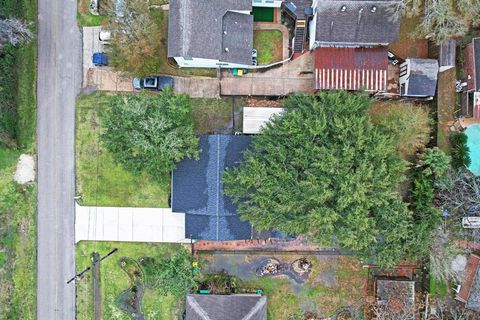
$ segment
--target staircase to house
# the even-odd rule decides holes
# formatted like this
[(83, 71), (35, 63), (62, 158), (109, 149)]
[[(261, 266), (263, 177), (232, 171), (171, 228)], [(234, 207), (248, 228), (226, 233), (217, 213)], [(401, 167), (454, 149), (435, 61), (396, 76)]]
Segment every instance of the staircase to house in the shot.
[(296, 21), (295, 30), (295, 34), (294, 47), (293, 49), (294, 53), (302, 53), (304, 50), (304, 45), (306, 33), (306, 21), (304, 20), (298, 20)]

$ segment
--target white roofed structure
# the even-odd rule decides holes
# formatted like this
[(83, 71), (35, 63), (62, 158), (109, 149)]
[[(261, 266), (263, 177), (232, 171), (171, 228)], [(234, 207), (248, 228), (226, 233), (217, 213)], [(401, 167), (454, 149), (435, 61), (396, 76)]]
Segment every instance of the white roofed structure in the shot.
[(243, 112), (243, 134), (259, 134), (262, 128), (274, 115), (278, 115), (282, 113), (284, 109), (283, 108), (267, 107), (244, 107)]

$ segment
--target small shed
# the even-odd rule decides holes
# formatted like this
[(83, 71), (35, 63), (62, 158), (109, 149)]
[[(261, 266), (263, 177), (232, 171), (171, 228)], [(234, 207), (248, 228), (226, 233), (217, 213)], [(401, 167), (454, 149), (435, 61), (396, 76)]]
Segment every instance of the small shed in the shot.
[(414, 59), (410, 58), (400, 65), (400, 76), (399, 80), (400, 88), (400, 93), (402, 96), (423, 98), (435, 96), (438, 74), (439, 70), (438, 61), (433, 59)]
[(283, 108), (263, 107), (244, 107), (243, 112), (243, 133), (248, 134), (256, 134), (260, 133), (265, 124), (275, 115), (280, 115), (284, 110)]
[(471, 254), (468, 259), (467, 265), (466, 265), (464, 281), (461, 285), (460, 289), (455, 298), (457, 300), (465, 304), (465, 307), (472, 310), (480, 312), (480, 268), (479, 270), (480, 262), (480, 257), (474, 254)]
[(267, 299), (265, 296), (254, 294), (217, 295), (188, 294), (186, 301), (186, 320), (237, 320), (241, 319), (248, 320), (267, 320)]

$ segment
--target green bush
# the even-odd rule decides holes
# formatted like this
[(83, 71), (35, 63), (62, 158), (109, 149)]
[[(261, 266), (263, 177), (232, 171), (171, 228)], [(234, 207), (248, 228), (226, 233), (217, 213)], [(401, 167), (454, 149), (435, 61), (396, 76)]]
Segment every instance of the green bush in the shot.
[(101, 138), (107, 150), (112, 153), (114, 161), (122, 165), (125, 169), (137, 174), (145, 172), (155, 179), (162, 179), (164, 175), (174, 169), (177, 163), (185, 157), (192, 158), (197, 158), (199, 153), (198, 147), (198, 140), (195, 136), (192, 114), (191, 99), (186, 95), (175, 95), (172, 90), (165, 90), (156, 96), (145, 93), (138, 95), (122, 95), (113, 97), (110, 101), (110, 108), (102, 113), (102, 122), (106, 129)]
[(471, 161), (469, 154), (470, 151), (467, 145), (467, 140), (468, 138), (466, 134), (462, 132), (458, 133), (454, 133), (450, 138), (451, 148), (452, 166), (456, 169), (467, 167), (470, 165)]

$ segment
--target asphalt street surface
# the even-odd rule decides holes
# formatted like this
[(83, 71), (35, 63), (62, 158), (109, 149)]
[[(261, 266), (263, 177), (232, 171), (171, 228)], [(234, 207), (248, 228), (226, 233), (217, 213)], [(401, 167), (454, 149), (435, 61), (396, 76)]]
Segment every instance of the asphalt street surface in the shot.
[(60, 319), (64, 320), (75, 319), (75, 283), (65, 283), (75, 274), (74, 247), (74, 132), (75, 99), (81, 87), (81, 37), (76, 22), (76, 0), (38, 0), (38, 56), (37, 79), (37, 117), (38, 207), (37, 296), (37, 319), (42, 320)]

